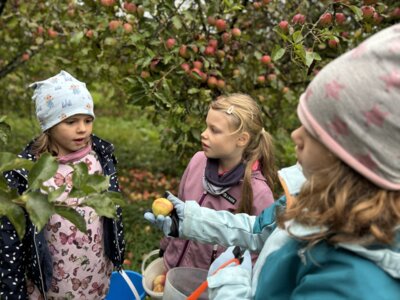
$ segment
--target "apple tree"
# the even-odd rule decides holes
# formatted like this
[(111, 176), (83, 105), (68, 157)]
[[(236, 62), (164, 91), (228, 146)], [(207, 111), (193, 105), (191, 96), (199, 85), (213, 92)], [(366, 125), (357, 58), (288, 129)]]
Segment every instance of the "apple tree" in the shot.
[(97, 93), (97, 108), (113, 107), (122, 112), (127, 105), (139, 106), (154, 122), (164, 122), (163, 141), (165, 148), (184, 162), (198, 149), (200, 135), (209, 103), (221, 94), (236, 92), (248, 93), (260, 103), (265, 117), (265, 129), (275, 137), (279, 166), (294, 162), (288, 133), (297, 125), (295, 110), (299, 96), (316, 73), (331, 60), (355, 46), (372, 34), (400, 20), (400, 6), (398, 1), (359, 0), (303, 1), (260, 0), (256, 1), (152, 0), (71, 0), (67, 1), (53, 0), (24, 1), (16, 0), (0, 0), (0, 87), (2, 91), (1, 108), (3, 112), (11, 109), (26, 113), (32, 110), (27, 83), (53, 75), (61, 69), (65, 69), (84, 81)]

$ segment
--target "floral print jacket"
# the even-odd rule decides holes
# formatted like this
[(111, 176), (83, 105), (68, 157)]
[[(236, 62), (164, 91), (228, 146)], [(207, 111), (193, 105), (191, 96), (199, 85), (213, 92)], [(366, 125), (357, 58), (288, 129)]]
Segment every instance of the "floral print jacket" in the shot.
[[(27, 295), (25, 275), (32, 280), (42, 293), (48, 290), (51, 284), (52, 274), (52, 265), (49, 250), (42, 231), (36, 233), (36, 229), (27, 216), (27, 220), (26, 233), (22, 241), (20, 241), (13, 226), (6, 217), (0, 217), (0, 299), (27, 299)], [(123, 229), (121, 208), (117, 207), (117, 217), (115, 220), (104, 217), (103, 226), (104, 231), (103, 235), (105, 251), (107, 255), (113, 263), (116, 269), (121, 269), (124, 258), (125, 244), (123, 236)], [(110, 176), (109, 191), (120, 192), (116, 170), (116, 159), (114, 155), (114, 146), (92, 134), (92, 148), (98, 155), (104, 174)], [(8, 171), (4, 174), (10, 187), (17, 189), (19, 193), (23, 193), (27, 188), (27, 179), (28, 173), (25, 169)], [(19, 156), (26, 159), (35, 160), (34, 156), (30, 152), (32, 141)]]

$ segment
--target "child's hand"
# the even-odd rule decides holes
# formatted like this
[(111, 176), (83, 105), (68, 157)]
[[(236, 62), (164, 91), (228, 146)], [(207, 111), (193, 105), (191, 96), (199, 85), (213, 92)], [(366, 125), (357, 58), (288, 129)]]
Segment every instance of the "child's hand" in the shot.
[(180, 223), (181, 225), (183, 221), (184, 209), (185, 203), (176, 197), (174, 195), (167, 191), (165, 197), (174, 205), (174, 209), (171, 214), (171, 216), (166, 216), (160, 215), (156, 216), (151, 212), (145, 212), (144, 217), (145, 219), (161, 230), (162, 230), (165, 236), (179, 237), (180, 227)]
[[(218, 257), (217, 257), (211, 265), (208, 272), (208, 276), (210, 276), (214, 274), (221, 266), (231, 260), (235, 257), (233, 253), (234, 246), (232, 246), (228, 248)], [(241, 264), (239, 266), (247, 270), (251, 273), (252, 271), (252, 263), (250, 254), (248, 250), (246, 250), (243, 255), (243, 260)], [(227, 265), (226, 267), (231, 267), (236, 265), (233, 261), (232, 263)]]

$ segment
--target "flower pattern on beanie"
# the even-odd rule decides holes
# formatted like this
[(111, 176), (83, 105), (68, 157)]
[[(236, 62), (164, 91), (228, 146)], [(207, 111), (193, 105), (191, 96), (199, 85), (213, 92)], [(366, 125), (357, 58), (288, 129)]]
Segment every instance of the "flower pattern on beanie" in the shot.
[(30, 85), (34, 90), (33, 98), (36, 108), (36, 112), (42, 131), (44, 131), (54, 126), (69, 117), (78, 114), (85, 114), (94, 117), (93, 106), (93, 99), (86, 87), (85, 83), (81, 82), (76, 79), (66, 71), (61, 71), (60, 73), (48, 79), (34, 83)]

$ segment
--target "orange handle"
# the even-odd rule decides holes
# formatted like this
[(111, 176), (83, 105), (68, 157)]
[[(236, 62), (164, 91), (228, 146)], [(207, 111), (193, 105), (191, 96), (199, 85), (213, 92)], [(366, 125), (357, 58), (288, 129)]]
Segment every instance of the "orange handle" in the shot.
[[(208, 283), (206, 279), (187, 299), (188, 300), (197, 300), (204, 291), (208, 288)], [(232, 264), (230, 263), (235, 263), (240, 266), (240, 262), (237, 258), (233, 258), (222, 264), (212, 275), (216, 274), (217, 272), (228, 265)]]

